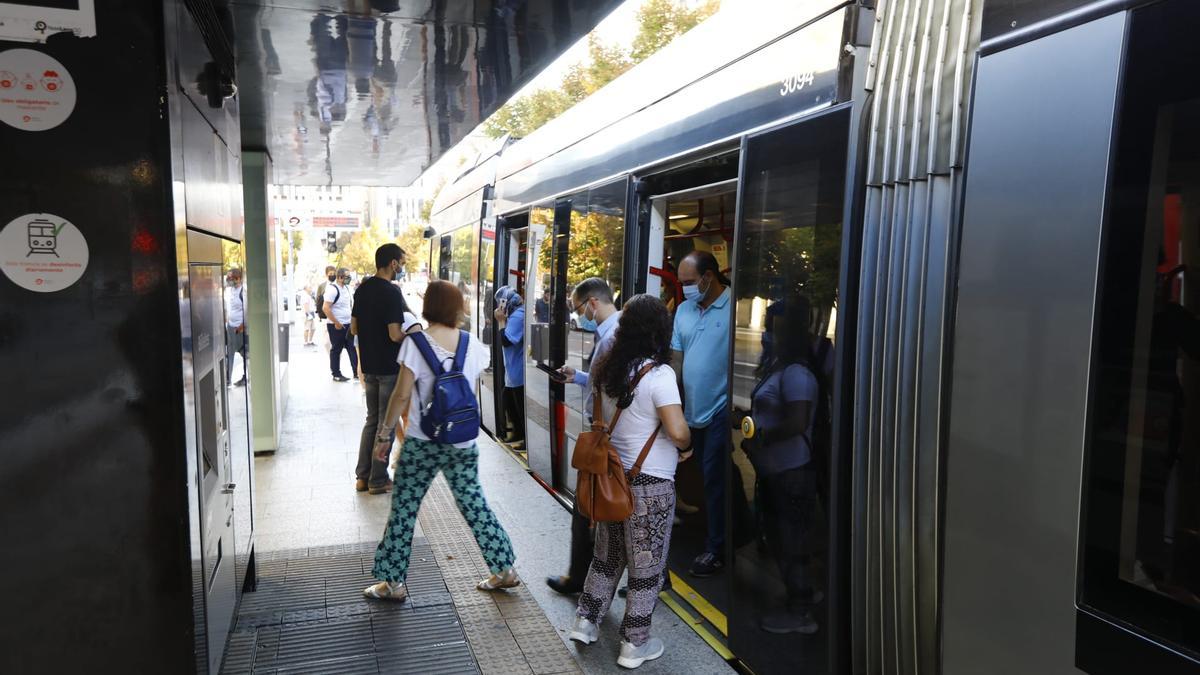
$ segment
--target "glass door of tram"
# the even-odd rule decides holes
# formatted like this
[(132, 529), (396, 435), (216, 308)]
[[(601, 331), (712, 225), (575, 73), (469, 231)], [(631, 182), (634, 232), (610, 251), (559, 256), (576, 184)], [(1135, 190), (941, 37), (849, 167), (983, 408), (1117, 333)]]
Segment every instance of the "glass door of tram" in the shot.
[[(834, 381), (842, 244), (849, 113), (843, 109), (746, 138), (743, 142), (737, 229), (733, 246), (733, 313), (730, 362), (731, 446), (728, 498), (729, 579), (728, 633), (730, 650), (758, 673), (828, 672), (831, 625), (845, 615), (829, 603), (829, 591), (839, 574), (828, 565), (834, 540), (830, 513), (841, 491), (831, 488), (830, 469), (842, 456), (832, 448), (832, 400), (838, 394)], [(740, 478), (744, 491), (730, 484)], [(745, 509), (733, 501), (745, 498)], [(736, 517), (747, 510), (752, 518)]]

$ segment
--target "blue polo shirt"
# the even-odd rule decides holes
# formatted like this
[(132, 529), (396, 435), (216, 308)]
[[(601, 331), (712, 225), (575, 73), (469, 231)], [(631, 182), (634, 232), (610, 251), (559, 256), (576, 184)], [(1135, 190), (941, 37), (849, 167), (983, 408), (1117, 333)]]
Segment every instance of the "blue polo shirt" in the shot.
[(679, 305), (675, 314), (671, 348), (683, 353), (684, 414), (689, 427), (704, 428), (717, 412), (727, 405), (728, 395), (729, 354), (731, 334), (730, 288), (726, 289), (708, 308), (702, 309), (696, 301), (688, 300)]
[(523, 342), (524, 332), (525, 306), (521, 305), (509, 316), (502, 334), (502, 348), (505, 370), (505, 386), (510, 388), (523, 387), (525, 383), (524, 352), (524, 346)]

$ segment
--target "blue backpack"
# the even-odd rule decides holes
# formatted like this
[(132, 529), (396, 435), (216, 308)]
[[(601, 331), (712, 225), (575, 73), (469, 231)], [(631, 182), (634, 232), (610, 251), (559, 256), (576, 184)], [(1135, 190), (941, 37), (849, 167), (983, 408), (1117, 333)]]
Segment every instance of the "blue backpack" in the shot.
[(463, 374), (462, 369), (469, 346), (469, 333), (460, 330), (460, 338), (450, 371), (445, 371), (424, 333), (418, 331), (407, 338), (413, 340), (436, 378), (429, 400), (421, 403), (420, 429), (435, 443), (452, 444), (474, 440), (478, 435), (480, 424), (480, 415), (478, 403), (471, 381)]

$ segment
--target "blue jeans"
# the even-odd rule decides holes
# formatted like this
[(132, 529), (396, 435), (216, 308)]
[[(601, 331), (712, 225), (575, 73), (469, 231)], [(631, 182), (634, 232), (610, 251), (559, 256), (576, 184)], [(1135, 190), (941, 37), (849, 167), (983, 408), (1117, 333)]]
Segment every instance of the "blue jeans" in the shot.
[(726, 531), (725, 502), (725, 479), (726, 463), (731, 447), (731, 437), (729, 424), (728, 409), (723, 405), (703, 428), (691, 427), (691, 433), (694, 452), (701, 463), (705, 496), (707, 523), (706, 551), (719, 557), (723, 555)]

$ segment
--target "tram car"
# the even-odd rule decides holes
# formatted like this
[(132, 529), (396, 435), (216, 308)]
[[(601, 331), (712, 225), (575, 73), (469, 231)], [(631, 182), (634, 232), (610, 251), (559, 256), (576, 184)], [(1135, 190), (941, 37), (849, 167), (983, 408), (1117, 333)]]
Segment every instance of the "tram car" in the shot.
[[(681, 509), (670, 547), (675, 602), (715, 649), (754, 673), (1200, 673), (1200, 289), (1192, 285), (1200, 248), (1200, 7), (1189, 0), (1132, 1), (918, 0), (911, 2), (794, 0), (775, 3), (727, 2), (715, 16), (524, 140), (501, 139), (443, 191), (434, 205), (429, 267), (467, 292), (467, 324), (495, 353), (480, 390), (485, 425), (496, 436), (525, 439), (509, 449), (537, 481), (569, 507), (575, 480), (570, 458), (584, 423), (581, 389), (549, 376), (564, 364), (586, 371), (595, 337), (571, 319), (570, 291), (587, 276), (607, 279), (619, 303), (637, 293), (656, 294), (673, 309), (682, 300), (675, 267), (693, 249), (711, 252), (732, 282), (726, 329), (731, 332), (727, 382), (730, 447), (724, 474), (725, 570), (702, 579), (687, 573), (711, 522), (699, 462), (681, 463), (676, 480)], [(806, 311), (807, 339), (830, 346), (818, 369), (830, 432), (813, 443), (821, 477), (806, 522), (773, 522), (762, 492), (772, 475), (742, 449), (740, 428), (779, 314), (790, 304)], [(803, 537), (815, 632), (774, 631), (768, 618), (787, 603), (790, 582), (765, 540), (769, 528)], [(526, 300), (523, 388), (519, 405), (505, 405), (505, 363), (491, 318), (500, 286), (513, 287)]]

